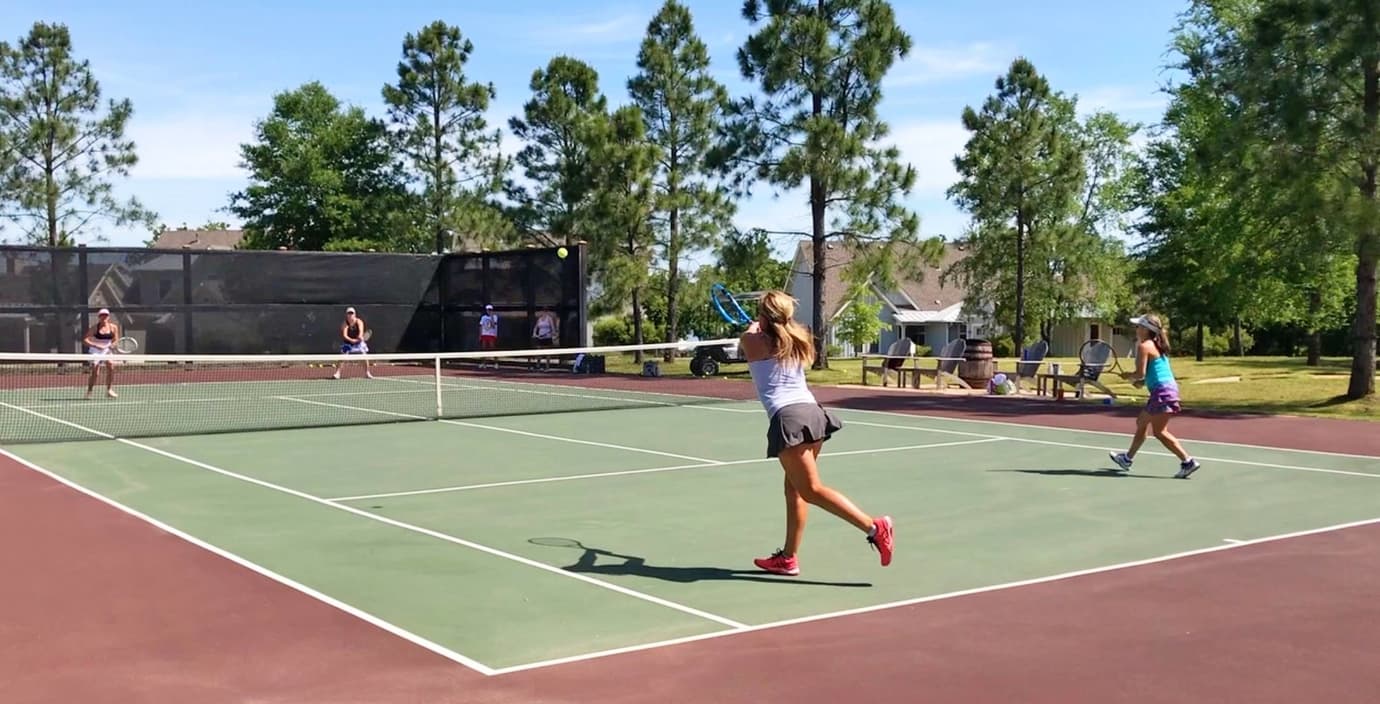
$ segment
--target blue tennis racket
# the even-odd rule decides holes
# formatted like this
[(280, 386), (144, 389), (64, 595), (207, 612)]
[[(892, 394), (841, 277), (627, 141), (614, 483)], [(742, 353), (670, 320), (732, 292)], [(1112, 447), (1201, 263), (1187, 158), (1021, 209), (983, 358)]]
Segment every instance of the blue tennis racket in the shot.
[(730, 324), (746, 326), (752, 322), (752, 317), (747, 314), (740, 304), (737, 298), (721, 283), (711, 285), (711, 302), (720, 315)]

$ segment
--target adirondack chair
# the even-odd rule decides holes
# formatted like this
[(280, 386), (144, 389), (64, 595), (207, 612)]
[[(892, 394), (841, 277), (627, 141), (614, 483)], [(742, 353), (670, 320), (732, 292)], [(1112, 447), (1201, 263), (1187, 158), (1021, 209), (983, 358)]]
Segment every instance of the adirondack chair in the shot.
[[(882, 386), (885, 387), (890, 373), (896, 373), (898, 387), (905, 385), (905, 379), (907, 375), (914, 376), (916, 370), (913, 365), (909, 367), (905, 366), (907, 361), (914, 362), (915, 343), (907, 338), (901, 338), (891, 344), (885, 355), (862, 355), (862, 385), (868, 385), (868, 371), (878, 372), (882, 378)], [(868, 360), (878, 360), (873, 363)]]
[(1062, 385), (1069, 385), (1074, 387), (1076, 398), (1083, 398), (1086, 386), (1093, 386), (1111, 398), (1116, 398), (1118, 395), (1100, 381), (1101, 374), (1113, 364), (1111, 356), (1114, 352), (1109, 345), (1094, 346), (1091, 356), (1085, 357), (1080, 354), (1078, 370), (1072, 374), (1058, 372), (1047, 374), (1039, 374), (1042, 386), (1045, 380), (1051, 380), (1055, 388), (1053, 394), (1056, 399), (1062, 397)]
[(1018, 393), (1022, 388), (1022, 379), (1036, 379), (1047, 355), (1049, 350), (1049, 342), (1042, 339), (1025, 348), (1022, 352), (1020, 361), (1016, 365), (1015, 383)]
[[(951, 341), (939, 351), (934, 369), (917, 368), (918, 375), (926, 378), (934, 377), (936, 389), (944, 389), (951, 385), (959, 386), (963, 388), (971, 388), (970, 384), (957, 375), (959, 364), (964, 361), (963, 355), (966, 348), (966, 341), (960, 337)], [(915, 384), (918, 389), (918, 376)]]

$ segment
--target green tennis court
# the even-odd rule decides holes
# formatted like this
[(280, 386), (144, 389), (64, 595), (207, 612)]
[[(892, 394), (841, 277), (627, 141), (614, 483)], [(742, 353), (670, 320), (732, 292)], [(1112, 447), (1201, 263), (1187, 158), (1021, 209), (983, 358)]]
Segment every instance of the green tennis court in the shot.
[[(823, 477), (870, 512), (896, 518), (897, 560), (884, 570), (860, 534), (817, 508), (811, 514), (797, 579), (759, 573), (750, 562), (782, 542), (782, 472), (764, 453), (765, 419), (756, 403), (596, 387), (598, 382), (458, 374), (441, 377), (430, 368), (379, 367), (379, 378), (331, 380), (320, 368), (294, 377), (121, 384), (118, 399), (83, 399), (84, 384), (32, 384), (5, 391), (0, 420), (32, 436), (5, 448), (27, 463), (217, 548), (276, 579), (337, 605), (488, 675), (616, 649), (635, 648), (1140, 561), (1376, 518), (1377, 463), (1370, 457), (1188, 442), (1205, 467), (1190, 481), (1171, 480), (1175, 463), (1151, 443), (1129, 476), (1110, 472), (1107, 452), (1125, 439), (1096, 432), (839, 409), (846, 426), (821, 457)], [(439, 403), (460, 417), (433, 419)]]

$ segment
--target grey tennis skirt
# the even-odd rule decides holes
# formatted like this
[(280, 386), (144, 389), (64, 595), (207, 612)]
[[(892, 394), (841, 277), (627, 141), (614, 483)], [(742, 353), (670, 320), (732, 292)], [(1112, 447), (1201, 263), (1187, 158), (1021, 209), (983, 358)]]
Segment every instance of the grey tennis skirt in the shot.
[(772, 416), (767, 434), (767, 457), (771, 458), (778, 457), (781, 451), (787, 448), (819, 441), (827, 441), (832, 435), (843, 427), (842, 421), (821, 405), (813, 403), (799, 403), (785, 406)]

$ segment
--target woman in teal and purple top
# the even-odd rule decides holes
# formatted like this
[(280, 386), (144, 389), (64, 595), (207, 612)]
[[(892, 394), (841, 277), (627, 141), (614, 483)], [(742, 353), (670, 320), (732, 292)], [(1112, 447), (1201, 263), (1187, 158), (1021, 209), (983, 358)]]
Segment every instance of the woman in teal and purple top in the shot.
[(1136, 327), (1137, 345), (1137, 360), (1136, 371), (1128, 377), (1138, 386), (1144, 385), (1150, 395), (1147, 404), (1138, 416), (1135, 434), (1127, 452), (1111, 454), (1112, 460), (1124, 470), (1130, 470), (1135, 456), (1146, 439), (1147, 431), (1153, 430), (1156, 438), (1180, 460), (1180, 468), (1175, 478), (1186, 478), (1200, 467), (1199, 462), (1188, 455), (1177, 438), (1168, 431), (1167, 426), (1172, 416), (1182, 411), (1178, 387), (1168, 356), (1171, 350), (1168, 334), (1158, 316), (1149, 314), (1130, 319)]

